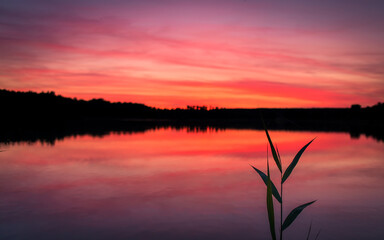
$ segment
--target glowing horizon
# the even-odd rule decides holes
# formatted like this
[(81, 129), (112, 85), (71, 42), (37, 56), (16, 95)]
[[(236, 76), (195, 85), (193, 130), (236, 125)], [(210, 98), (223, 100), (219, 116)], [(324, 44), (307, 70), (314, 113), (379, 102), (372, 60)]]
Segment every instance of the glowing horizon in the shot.
[(234, 1), (230, 0), (186, 1), (122, 1), (118, 0), (106, 1), (33, 1), (20, 0), (0, 2), (0, 88), (22, 91), (54, 91), (62, 96), (87, 99), (100, 98), (110, 101), (135, 102), (162, 108), (184, 107), (188, 105), (204, 105), (216, 107), (237, 107), (246, 108), (269, 107), (348, 107), (352, 104), (371, 105), (383, 100), (384, 92), (384, 33), (382, 29), (384, 3), (371, 0), (362, 3), (358, 1), (324, 1), (318, 3), (295, 0), (288, 3), (281, 1)]

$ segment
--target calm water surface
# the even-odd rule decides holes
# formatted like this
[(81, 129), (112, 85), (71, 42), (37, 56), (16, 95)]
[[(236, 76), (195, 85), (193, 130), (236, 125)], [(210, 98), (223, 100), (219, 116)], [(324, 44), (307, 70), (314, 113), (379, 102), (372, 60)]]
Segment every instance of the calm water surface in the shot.
[[(52, 145), (22, 143), (11, 145), (1, 145), (0, 162), (0, 239), (210, 239), (270, 239), (265, 204), (266, 189), (258, 175), (251, 168), (249, 163), (261, 169), (266, 170), (266, 137), (262, 131), (250, 130), (228, 130), (216, 132), (190, 132), (183, 130), (160, 129), (132, 135), (113, 134), (100, 138), (86, 136), (67, 138)], [(384, 239), (384, 230), (382, 222), (384, 218), (384, 144), (368, 138), (352, 139), (348, 134), (327, 133), (271, 131), (272, 138), (278, 145), (286, 167), (297, 151), (313, 137), (318, 137), (304, 154), (295, 170), (285, 185), (285, 216), (297, 205), (317, 199), (316, 203), (304, 210), (297, 220), (286, 231), (286, 239), (305, 239), (311, 221), (314, 234), (321, 229), (320, 239)], [(271, 171), (276, 183), (279, 172)]]

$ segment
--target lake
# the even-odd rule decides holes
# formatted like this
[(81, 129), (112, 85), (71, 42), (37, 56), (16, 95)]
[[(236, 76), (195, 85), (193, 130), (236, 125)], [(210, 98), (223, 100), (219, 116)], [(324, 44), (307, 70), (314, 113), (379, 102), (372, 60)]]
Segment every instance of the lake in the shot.
[[(266, 187), (250, 164), (266, 172), (267, 140), (264, 131), (231, 129), (223, 130), (191, 131), (187, 129), (163, 128), (130, 134), (114, 133), (96, 137), (87, 135), (66, 137), (53, 144), (20, 142), (0, 145), (0, 205), (0, 239), (205, 239), (209, 240), (244, 239), (270, 239), (266, 205)], [(384, 229), (381, 224), (384, 217), (384, 143), (363, 136), (356, 140), (346, 133), (275, 131), (270, 131), (272, 139), (278, 145), (285, 169), (297, 151), (314, 137), (315, 141), (310, 145), (284, 186), (284, 217), (296, 206), (314, 200), (318, 201), (305, 209), (292, 225), (285, 231), (285, 239), (306, 239), (309, 226), (312, 221), (312, 240), (320, 229), (319, 239), (384, 239)], [(279, 173), (271, 160), (272, 177), (277, 186)]]

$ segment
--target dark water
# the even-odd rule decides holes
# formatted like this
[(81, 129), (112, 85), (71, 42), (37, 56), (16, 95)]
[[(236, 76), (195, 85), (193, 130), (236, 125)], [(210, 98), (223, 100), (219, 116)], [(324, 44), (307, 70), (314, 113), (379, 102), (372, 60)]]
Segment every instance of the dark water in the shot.
[[(252, 164), (262, 170), (266, 170), (266, 137), (262, 131), (250, 130), (234, 130), (199, 132), (190, 132), (183, 130), (160, 129), (134, 134), (112, 134), (102, 137), (83, 136), (66, 138), (52, 145), (19, 143), (10, 145), (1, 145), (0, 162), (0, 239), (210, 239), (270, 239), (265, 203), (265, 185), (248, 164)], [(384, 217), (384, 143), (367, 138), (351, 139), (349, 134), (334, 133), (271, 131), (272, 138), (278, 145), (286, 167), (297, 151), (313, 137), (318, 137), (304, 154), (292, 175), (285, 184), (285, 217), (295, 206), (317, 199), (316, 203), (304, 210), (296, 221), (285, 231), (286, 239), (305, 239), (311, 220), (313, 233), (312, 238), (321, 229), (320, 239), (384, 239), (384, 229), (381, 224)], [(276, 183), (278, 174), (274, 165), (272, 173)]]

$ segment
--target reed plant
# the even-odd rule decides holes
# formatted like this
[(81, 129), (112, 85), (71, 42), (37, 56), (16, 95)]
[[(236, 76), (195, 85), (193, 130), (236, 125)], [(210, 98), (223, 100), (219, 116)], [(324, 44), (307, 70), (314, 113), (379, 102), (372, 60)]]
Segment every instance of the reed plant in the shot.
[[(266, 127), (264, 127), (273, 159), (280, 173), (280, 194), (271, 179), (269, 163), (268, 154), (268, 144), (267, 147), (267, 175), (263, 172), (255, 167), (251, 165), (253, 169), (257, 172), (267, 187), (267, 208), (269, 225), (272, 239), (276, 240), (275, 218), (273, 198), (274, 197), (280, 205), (280, 228), (279, 239), (283, 240), (283, 233), (295, 220), (304, 209), (315, 202), (316, 200), (308, 202), (297, 207), (292, 210), (288, 215), (283, 222), (283, 205), (284, 201), (283, 194), (283, 187), (288, 178), (291, 174), (293, 170), (296, 166), (299, 160), (303, 153), (307, 148), (314, 140), (313, 139), (300, 149), (295, 156), (290, 164), (283, 173), (283, 164), (277, 146), (275, 147), (273, 143)], [(307, 238), (308, 240), (311, 229), (311, 224)], [(318, 233), (316, 237), (317, 238), (319, 233)]]

